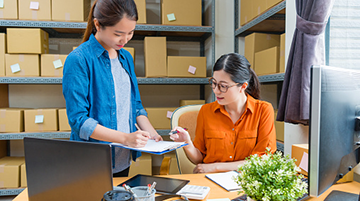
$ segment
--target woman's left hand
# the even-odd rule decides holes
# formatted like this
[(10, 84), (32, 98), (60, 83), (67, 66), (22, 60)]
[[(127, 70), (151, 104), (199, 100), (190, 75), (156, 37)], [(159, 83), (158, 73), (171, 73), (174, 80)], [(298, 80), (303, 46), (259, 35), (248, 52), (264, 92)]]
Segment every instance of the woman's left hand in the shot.
[(193, 171), (193, 173), (208, 173), (217, 172), (216, 163), (211, 163), (207, 164), (203, 163), (198, 163), (200, 164), (197, 164)]

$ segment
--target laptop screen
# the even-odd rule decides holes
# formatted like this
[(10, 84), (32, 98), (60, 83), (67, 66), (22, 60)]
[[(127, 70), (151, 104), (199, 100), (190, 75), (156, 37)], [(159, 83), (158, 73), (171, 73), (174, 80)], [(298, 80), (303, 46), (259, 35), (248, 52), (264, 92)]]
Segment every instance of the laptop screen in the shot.
[(28, 189), (29, 201), (46, 201), (50, 200), (54, 201), (75, 200), (94, 200), (99, 201), (106, 192), (113, 189), (112, 178), (111, 146), (106, 144), (50, 139), (28, 138), (24, 138), (25, 158)]

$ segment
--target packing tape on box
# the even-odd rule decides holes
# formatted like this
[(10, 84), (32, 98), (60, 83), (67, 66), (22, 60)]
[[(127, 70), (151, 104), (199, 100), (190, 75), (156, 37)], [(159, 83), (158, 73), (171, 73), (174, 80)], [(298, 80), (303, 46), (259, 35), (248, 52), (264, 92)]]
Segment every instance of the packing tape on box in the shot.
[(32, 18), (33, 20), (37, 20), (38, 19), (37, 15), (37, 11), (32, 11)]
[(21, 70), (19, 73), (20, 75), (25, 76), (25, 71), (26, 70), (22, 69)]
[(5, 181), (0, 181), (0, 188), (4, 188), (5, 187), (4, 182)]
[(19, 62), (24, 62), (24, 55), (23, 54), (19, 54)]
[(59, 59), (60, 57), (60, 55), (58, 54), (54, 54), (54, 61)]
[(65, 19), (66, 21), (70, 21), (70, 13), (65, 13)]
[(55, 77), (56, 76), (60, 76), (60, 73), (62, 69), (55, 69), (54, 72)]
[(6, 132), (6, 125), (4, 124), (0, 124), (0, 132)]
[(3, 18), (3, 10), (0, 10), (0, 18)]
[[(3, 173), (5, 168), (5, 165), (7, 164), (3, 164), (1, 165), (0, 166), (0, 173)], [(0, 185), (0, 187), (1, 187), (1, 186)]]
[(0, 118), (5, 118), (6, 116), (6, 110), (4, 109), (0, 109)]

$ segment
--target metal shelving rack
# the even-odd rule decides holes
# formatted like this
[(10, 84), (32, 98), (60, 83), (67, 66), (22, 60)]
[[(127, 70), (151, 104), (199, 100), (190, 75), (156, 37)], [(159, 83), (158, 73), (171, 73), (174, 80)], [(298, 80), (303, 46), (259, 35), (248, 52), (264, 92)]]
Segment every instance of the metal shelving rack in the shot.
[[(254, 32), (269, 33), (278, 33), (280, 34), (285, 32), (285, 13), (280, 12), (286, 8), (286, 0), (283, 1), (273, 7), (255, 18), (241, 27), (239, 27), (239, 0), (235, 0), (235, 13), (234, 11), (235, 19), (235, 34), (234, 32), (235, 39), (234, 43), (236, 52), (239, 52), (239, 44), (238, 37), (244, 37)], [(281, 95), (282, 85), (284, 78), (284, 73), (276, 73), (278, 74), (273, 74), (261, 76), (258, 77), (261, 84), (277, 84), (277, 100), (279, 100)], [(284, 144), (277, 142), (278, 150), (284, 151)]]
[[(211, 61), (213, 65), (215, 62), (215, 0), (208, 0), (211, 2), (210, 11), (211, 18), (210, 20), (211, 26), (174, 26), (154, 24), (140, 24), (136, 25), (135, 32), (133, 40), (143, 40), (145, 36), (166, 36), (168, 41), (191, 41), (200, 42), (200, 55), (205, 57), (205, 41), (211, 37)], [(0, 20), (0, 29), (4, 29), (6, 27), (32, 27), (41, 28), (45, 30), (49, 33), (49, 37), (62, 38), (81, 38), (83, 30), (86, 29), (87, 22), (69, 22), (47, 21), (36, 21), (14, 20)], [(200, 93), (204, 94), (204, 86), (208, 84), (208, 78), (145, 78), (139, 77), (137, 79), (139, 84), (154, 85), (200, 85)], [(62, 77), (0, 77), (0, 84), (62, 84)], [(0, 140), (20, 140), (26, 137), (51, 138), (70, 138), (70, 132), (59, 132), (52, 132), (30, 133), (25, 132), (19, 133), (0, 133)], [(25, 188), (17, 188), (15, 189), (0, 189), (0, 196), (6, 196), (17, 195), (22, 192)], [(165, 136), (169, 133), (170, 130), (157, 130), (160, 135)]]
[[(258, 16), (243, 26), (239, 28), (239, 0), (235, 0), (235, 34), (234, 32), (235, 38), (235, 51), (239, 52), (239, 46), (238, 37), (244, 37), (254, 32), (271, 33), (285, 33), (285, 14), (279, 14), (279, 12), (286, 8), (286, 2), (285, 0), (263, 13), (262, 15)], [(265, 84), (277, 82), (282, 82), (284, 78), (284, 72), (279, 74), (275, 74), (262, 76), (259, 76), (259, 81)], [(275, 24), (279, 25), (279, 27), (271, 26), (267, 26), (266, 24), (274, 25)], [(280, 90), (281, 92), (281, 87)]]

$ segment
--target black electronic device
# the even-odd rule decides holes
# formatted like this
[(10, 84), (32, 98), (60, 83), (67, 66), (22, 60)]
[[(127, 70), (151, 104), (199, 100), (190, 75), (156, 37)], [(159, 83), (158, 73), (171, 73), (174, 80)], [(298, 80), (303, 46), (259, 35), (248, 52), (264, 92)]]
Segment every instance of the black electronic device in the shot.
[(358, 70), (331, 67), (327, 66), (313, 66), (311, 69), (310, 105), (309, 138), (309, 194), (316, 197), (321, 194), (359, 163), (359, 151), (360, 133), (356, 127), (356, 120), (359, 116), (360, 112), (360, 71)]
[(147, 175), (137, 174), (137, 175), (118, 185), (118, 186), (122, 186), (124, 184), (128, 185), (131, 187), (142, 186), (146, 186), (149, 184), (153, 184), (151, 183), (156, 182), (156, 186), (155, 188), (157, 193), (171, 194), (175, 194), (181, 189), (188, 183), (189, 183), (189, 180), (185, 180), (170, 178), (161, 177), (155, 176), (151, 176)]

